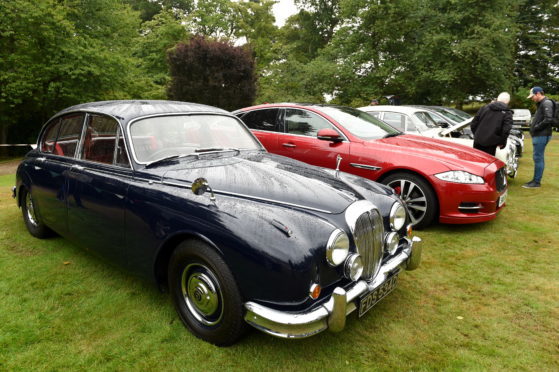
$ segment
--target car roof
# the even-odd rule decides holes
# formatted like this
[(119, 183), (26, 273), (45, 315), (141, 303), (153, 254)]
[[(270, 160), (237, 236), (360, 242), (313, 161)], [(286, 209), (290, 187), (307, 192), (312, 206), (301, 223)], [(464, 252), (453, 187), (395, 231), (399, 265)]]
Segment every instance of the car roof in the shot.
[(128, 121), (136, 118), (145, 116), (169, 113), (210, 113), (229, 114), (229, 112), (212, 106), (201, 104), (177, 101), (151, 100), (115, 100), (111, 101), (104, 101), (84, 103), (69, 107), (56, 114), (56, 116), (70, 112), (83, 111), (98, 113), (114, 116), (123, 121)]
[(368, 112), (374, 111), (391, 112), (395, 112), (408, 114), (412, 114), (419, 111), (430, 111), (427, 109), (416, 107), (405, 106), (385, 105), (375, 105), (373, 106), (364, 106), (359, 108), (360, 110)]

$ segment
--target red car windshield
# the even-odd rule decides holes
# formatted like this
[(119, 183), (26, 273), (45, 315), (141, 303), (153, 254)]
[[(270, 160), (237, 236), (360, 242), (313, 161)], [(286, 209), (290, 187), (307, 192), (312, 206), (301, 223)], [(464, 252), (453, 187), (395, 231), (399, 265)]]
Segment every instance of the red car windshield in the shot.
[(353, 135), (361, 139), (367, 140), (383, 138), (401, 134), (401, 132), (387, 124), (367, 113), (359, 110), (347, 107), (325, 106), (319, 108), (320, 111), (334, 119), (336, 121)]

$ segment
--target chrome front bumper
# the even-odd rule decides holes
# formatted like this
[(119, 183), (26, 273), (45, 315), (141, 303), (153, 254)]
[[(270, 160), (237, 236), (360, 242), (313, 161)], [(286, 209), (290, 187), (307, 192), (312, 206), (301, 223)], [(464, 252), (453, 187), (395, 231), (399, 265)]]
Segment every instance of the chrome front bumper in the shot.
[(251, 302), (245, 303), (246, 312), (245, 321), (256, 328), (271, 335), (284, 338), (301, 338), (308, 337), (328, 329), (335, 332), (343, 330), (347, 316), (356, 309), (356, 301), (360, 295), (371, 292), (384, 283), (392, 272), (398, 268), (404, 268), (408, 270), (415, 270), (419, 265), (421, 260), (422, 246), (422, 240), (418, 237), (413, 237), (409, 242), (408, 247), (381, 266), (380, 270), (374, 280), (370, 282), (363, 280), (356, 282), (350, 287), (346, 289), (339, 287), (335, 288), (329, 300), (319, 307), (309, 311), (293, 313), (279, 311)]

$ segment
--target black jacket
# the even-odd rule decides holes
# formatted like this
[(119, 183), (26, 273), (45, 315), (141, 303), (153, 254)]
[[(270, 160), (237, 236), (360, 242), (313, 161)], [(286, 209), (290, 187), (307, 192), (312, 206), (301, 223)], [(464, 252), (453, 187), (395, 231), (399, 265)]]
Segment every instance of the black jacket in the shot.
[(552, 134), (551, 122), (553, 117), (553, 109), (554, 111), (553, 103), (550, 99), (546, 98), (541, 101), (537, 103), (537, 110), (532, 120), (530, 129), (530, 133), (532, 137), (543, 136), (551, 136)]
[(506, 145), (508, 136), (513, 124), (512, 112), (507, 105), (499, 101), (495, 101), (481, 108), (477, 113), (472, 121), (471, 126), (472, 131), (474, 134), (474, 142), (484, 146), (502, 146)]

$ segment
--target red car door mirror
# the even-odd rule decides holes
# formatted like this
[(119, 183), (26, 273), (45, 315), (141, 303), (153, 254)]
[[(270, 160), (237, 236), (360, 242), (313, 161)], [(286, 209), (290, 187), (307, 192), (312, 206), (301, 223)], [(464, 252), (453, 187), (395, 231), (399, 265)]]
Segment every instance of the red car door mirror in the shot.
[(336, 131), (332, 129), (328, 128), (324, 128), (326, 129), (320, 129), (317, 134), (317, 138), (320, 140), (323, 140), (335, 142), (339, 142), (343, 141), (343, 137)]

